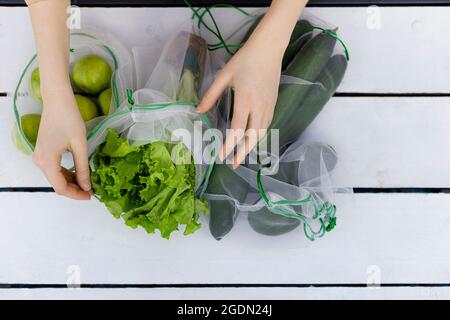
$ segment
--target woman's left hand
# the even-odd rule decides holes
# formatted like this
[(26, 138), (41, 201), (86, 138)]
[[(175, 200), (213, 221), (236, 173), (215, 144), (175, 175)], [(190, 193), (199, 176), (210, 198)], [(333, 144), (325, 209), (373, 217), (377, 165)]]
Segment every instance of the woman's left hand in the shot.
[(277, 98), (280, 78), (283, 49), (278, 49), (270, 46), (271, 41), (261, 36), (257, 38), (250, 38), (245, 44), (231, 59), (219, 73), (211, 86), (207, 91), (197, 109), (201, 113), (205, 112), (212, 108), (227, 88), (232, 88), (234, 92), (234, 114), (227, 135), (220, 157), (222, 161), (231, 153), (241, 140), (246, 139), (239, 146), (233, 159), (232, 164), (234, 168), (238, 167), (244, 160), (247, 155), (264, 135), (266, 130), (271, 123)]

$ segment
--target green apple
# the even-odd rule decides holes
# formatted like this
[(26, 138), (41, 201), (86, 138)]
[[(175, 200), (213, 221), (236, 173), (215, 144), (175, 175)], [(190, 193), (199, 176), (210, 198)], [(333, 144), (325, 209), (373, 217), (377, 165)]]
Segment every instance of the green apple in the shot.
[(104, 115), (108, 115), (110, 110), (112, 95), (112, 89), (110, 88), (108, 88), (101, 93), (98, 98), (98, 103), (103, 114)]
[(19, 151), (26, 155), (30, 155), (31, 154), (31, 150), (30, 149), (20, 134), (18, 128), (15, 126), (14, 125), (12, 132), (12, 139), (14, 144)]
[(40, 77), (39, 68), (35, 68), (37, 69), (34, 69), (31, 75), (31, 87), (33, 95), (39, 100), (42, 101), (42, 97), (40, 89)]
[(88, 98), (97, 106), (99, 105), (98, 98), (99, 97), (91, 96), (86, 97)]
[(106, 60), (96, 55), (87, 55), (78, 60), (74, 65), (72, 75), (73, 81), (76, 86), (85, 93), (91, 95), (97, 95), (110, 86), (112, 74), (112, 69)]
[(75, 94), (75, 97), (78, 108), (82, 117), (85, 122), (89, 121), (99, 116), (98, 110), (96, 104), (91, 100), (87, 97), (77, 94)]
[(21, 117), (21, 127), (24, 134), (28, 141), (29, 142), (34, 146), (35, 146), (37, 140), (39, 128), (41, 117), (41, 115), (37, 114), (28, 114)]

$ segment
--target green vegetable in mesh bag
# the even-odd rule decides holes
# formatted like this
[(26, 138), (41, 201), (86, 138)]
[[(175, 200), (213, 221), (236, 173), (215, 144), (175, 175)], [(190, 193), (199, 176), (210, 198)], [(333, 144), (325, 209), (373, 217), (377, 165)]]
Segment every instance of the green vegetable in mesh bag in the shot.
[(94, 161), (95, 170), (92, 174), (92, 183), (94, 190), (100, 201), (104, 203), (111, 213), (117, 218), (122, 217), (127, 225), (133, 228), (140, 226), (150, 233), (159, 230), (162, 237), (168, 239), (173, 231), (179, 230), (180, 225), (184, 225), (184, 235), (191, 234), (200, 228), (200, 213), (208, 214), (207, 202), (197, 199), (194, 193), (195, 183), (195, 167), (190, 153), (182, 143), (172, 144), (162, 141), (158, 141), (139, 146), (132, 146), (113, 130), (109, 128), (106, 140), (103, 144), (99, 146), (94, 156)]

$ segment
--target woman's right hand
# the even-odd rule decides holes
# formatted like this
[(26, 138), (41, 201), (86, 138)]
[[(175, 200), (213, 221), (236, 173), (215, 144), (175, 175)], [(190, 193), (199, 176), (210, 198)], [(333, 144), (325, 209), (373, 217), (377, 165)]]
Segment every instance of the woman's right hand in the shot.
[[(71, 88), (69, 88), (45, 94), (43, 93), (44, 106), (35, 150), (33, 156), (33, 161), (43, 172), (57, 194), (80, 200), (89, 200), (92, 194), (88, 161), (88, 146), (86, 136), (86, 128), (77, 106), (75, 98)], [(71, 152), (72, 154), (75, 166), (75, 175), (61, 166), (62, 153)]]

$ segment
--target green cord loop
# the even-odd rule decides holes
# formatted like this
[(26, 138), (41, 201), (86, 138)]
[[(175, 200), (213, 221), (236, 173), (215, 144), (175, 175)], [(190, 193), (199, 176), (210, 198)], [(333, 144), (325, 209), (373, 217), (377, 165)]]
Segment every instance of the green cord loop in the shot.
[[(200, 29), (202, 25), (218, 39), (220, 43), (212, 44), (208, 44), (208, 49), (212, 51), (224, 48), (230, 56), (233, 56), (237, 50), (233, 51), (230, 49), (239, 49), (243, 44), (228, 44), (222, 35), (215, 19), (212, 13), (211, 14), (211, 9), (220, 8), (231, 8), (236, 10), (244, 15), (249, 17), (256, 18), (256, 16), (250, 13), (243, 9), (233, 5), (225, 4), (217, 4), (205, 7), (201, 7), (198, 9), (193, 8), (188, 0), (184, 0), (185, 4), (189, 7), (192, 12), (192, 19), (197, 18), (197, 27)], [(342, 45), (346, 59), (349, 61), (350, 57), (348, 48), (342, 39), (337, 35), (335, 31), (316, 26), (304, 25), (304, 26), (313, 30), (320, 30), (324, 33), (334, 38)], [(209, 16), (214, 26), (214, 30), (203, 20), (206, 14)]]
[[(327, 202), (319, 207), (313, 196), (310, 193), (306, 198), (299, 200), (281, 200), (273, 202), (269, 199), (264, 190), (261, 177), (261, 168), (257, 173), (257, 184), (258, 192), (265, 203), (270, 210), (275, 213), (290, 218), (296, 219), (300, 221), (304, 224), (304, 233), (307, 238), (312, 241), (323, 236), (327, 232), (332, 231), (336, 225), (336, 219), (335, 215), (336, 211), (336, 206)], [(311, 219), (300, 214), (289, 211), (279, 207), (280, 205), (301, 206), (309, 203), (313, 204), (314, 210), (314, 215)], [(320, 224), (319, 230), (315, 231), (309, 223), (308, 219), (318, 220)], [(328, 221), (328, 225), (326, 227), (323, 217)]]
[(129, 104), (133, 106), (135, 103), (133, 95), (133, 91), (130, 89), (126, 89), (127, 99)]

